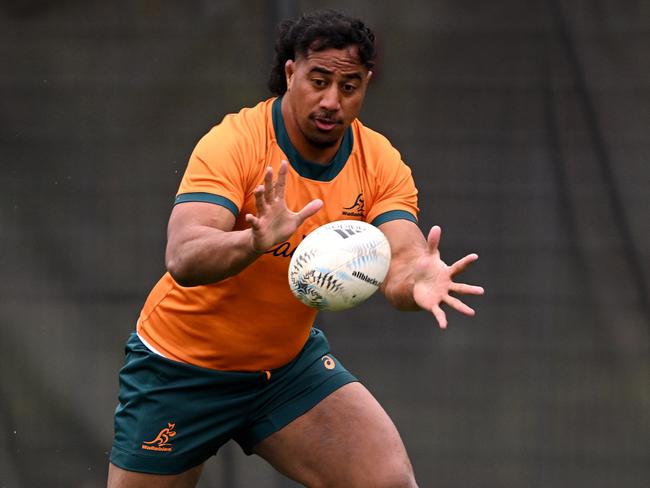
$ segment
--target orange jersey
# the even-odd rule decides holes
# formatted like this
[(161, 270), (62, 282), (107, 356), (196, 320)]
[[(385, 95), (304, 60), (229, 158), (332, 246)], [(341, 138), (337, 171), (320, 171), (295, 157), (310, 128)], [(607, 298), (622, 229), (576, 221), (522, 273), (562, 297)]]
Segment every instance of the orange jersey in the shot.
[(292, 253), (304, 237), (315, 228), (331, 221), (345, 219), (363, 220), (377, 225), (390, 220), (401, 218), (417, 221), (417, 192), (409, 169), (387, 139), (355, 120), (345, 134), (340, 148), (330, 165), (319, 165), (303, 160), (289, 141), (280, 110), (281, 99), (271, 99), (227, 116), (200, 140), (192, 154), (175, 202), (201, 201), (219, 204), (231, 210), (236, 217), (235, 230), (248, 228), (244, 215), (255, 212), (254, 189), (262, 183), (266, 167), (271, 165), (276, 175), (282, 160), (290, 161), (285, 194), (288, 209), (296, 211), (317, 197), (324, 201), (324, 207), (304, 223), (289, 240), (275, 246), (237, 275), (213, 284), (193, 287), (180, 287), (167, 272), (154, 287), (145, 303), (138, 321), (138, 334), (154, 349), (170, 359), (219, 370), (256, 371), (274, 369), (291, 361), (306, 343), (317, 310), (305, 306), (292, 295), (287, 280), (288, 267)]

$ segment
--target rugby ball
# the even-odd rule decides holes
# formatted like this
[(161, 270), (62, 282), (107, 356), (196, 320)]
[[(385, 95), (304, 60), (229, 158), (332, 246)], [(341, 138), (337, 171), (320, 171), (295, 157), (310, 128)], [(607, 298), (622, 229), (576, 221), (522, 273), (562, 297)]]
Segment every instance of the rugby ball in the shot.
[(288, 278), (291, 291), (304, 304), (321, 310), (338, 311), (352, 308), (369, 298), (381, 285), (389, 269), (391, 257), (390, 246), (386, 237), (377, 227), (361, 221), (349, 220), (339, 220), (321, 226), (308, 234), (295, 250), (289, 265)]

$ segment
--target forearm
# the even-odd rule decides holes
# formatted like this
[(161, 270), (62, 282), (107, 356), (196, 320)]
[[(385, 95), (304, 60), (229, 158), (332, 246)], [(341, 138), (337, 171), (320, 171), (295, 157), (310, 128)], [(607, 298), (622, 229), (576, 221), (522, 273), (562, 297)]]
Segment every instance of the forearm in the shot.
[(382, 287), (382, 292), (390, 304), (397, 309), (401, 311), (414, 311), (421, 309), (415, 302), (413, 298), (413, 289), (414, 283), (412, 267), (404, 266), (399, 266), (391, 269), (387, 276)]
[(399, 310), (406, 311), (420, 310), (413, 297), (413, 290), (415, 281), (414, 276), (415, 266), (420, 256), (427, 252), (426, 242), (419, 228), (413, 222), (402, 220), (397, 220), (382, 224), (380, 228), (390, 242), (392, 255), (390, 268), (381, 289), (390, 304)]
[(410, 222), (398, 221), (394, 223), (388, 222), (379, 226), (389, 239), (392, 253), (391, 268), (382, 286), (382, 290), (390, 303), (400, 310), (427, 310), (434, 315), (440, 327), (444, 329), (447, 325), (446, 315), (441, 307), (442, 303), (468, 316), (473, 316), (475, 311), (451, 293), (480, 295), (484, 292), (482, 287), (454, 282), (454, 276), (462, 271), (479, 257), (473, 253), (468, 255), (448, 266), (440, 257), (439, 247), (441, 230), (438, 226), (432, 227), (425, 240), (417, 227)]
[(193, 228), (182, 235), (170, 236), (166, 252), (166, 267), (176, 282), (184, 286), (194, 286), (208, 284), (217, 282), (239, 273), (263, 254), (253, 249), (250, 229), (239, 231), (225, 231), (210, 227), (202, 226)]

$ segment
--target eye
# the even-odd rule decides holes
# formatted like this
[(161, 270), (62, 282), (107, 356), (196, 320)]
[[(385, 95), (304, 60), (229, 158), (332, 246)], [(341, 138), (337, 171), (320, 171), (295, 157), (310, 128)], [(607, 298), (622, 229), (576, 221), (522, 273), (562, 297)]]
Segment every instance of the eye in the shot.
[(345, 83), (342, 88), (344, 92), (349, 94), (354, 92), (357, 88), (357, 85), (349, 83)]
[(321, 88), (325, 87), (327, 83), (324, 79), (318, 78), (314, 78), (313, 77), (312, 82), (316, 88)]

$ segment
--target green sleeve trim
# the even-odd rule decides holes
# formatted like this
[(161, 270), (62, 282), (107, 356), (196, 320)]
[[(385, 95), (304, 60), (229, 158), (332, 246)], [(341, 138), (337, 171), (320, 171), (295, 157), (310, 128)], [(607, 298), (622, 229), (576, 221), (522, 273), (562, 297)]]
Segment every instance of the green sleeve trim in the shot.
[(236, 218), (239, 212), (238, 208), (234, 202), (227, 198), (222, 196), (203, 192), (197, 192), (193, 193), (185, 193), (177, 195), (174, 205), (187, 202), (201, 202), (210, 203), (222, 206), (230, 210)]
[(401, 219), (408, 220), (417, 224), (417, 219), (414, 215), (409, 212), (402, 210), (392, 210), (381, 214), (377, 217), (371, 222), (372, 225), (377, 226), (390, 221)]

